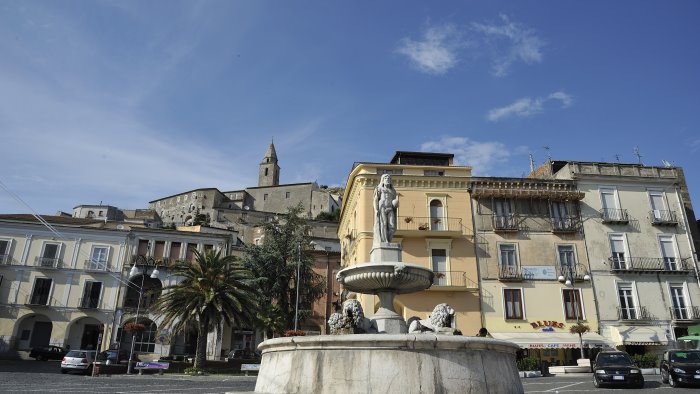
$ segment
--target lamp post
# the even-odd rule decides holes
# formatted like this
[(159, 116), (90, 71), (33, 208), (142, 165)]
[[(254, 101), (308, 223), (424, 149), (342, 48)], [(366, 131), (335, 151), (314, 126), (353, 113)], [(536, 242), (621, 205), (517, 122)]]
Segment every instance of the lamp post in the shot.
[(301, 256), (301, 242), (299, 242), (297, 246), (298, 246), (298, 259), (297, 263), (296, 286), (296, 297), (295, 310), (294, 331), (296, 332), (298, 327), (298, 323), (299, 301), (299, 292), (300, 278)]
[[(575, 272), (576, 265), (571, 261), (567, 261), (567, 263), (562, 265), (562, 275), (558, 276), (558, 281), (563, 283), (567, 286), (571, 286), (573, 301), (575, 301), (573, 306), (577, 325), (580, 324), (579, 306), (582, 306), (582, 298), (580, 292), (577, 294), (575, 284)], [(582, 334), (579, 332), (580, 348), (580, 357), (583, 358), (583, 345)], [(586, 274), (582, 277), (584, 281), (590, 281), (590, 275)]]
[[(139, 288), (139, 297), (137, 305), (136, 315), (135, 319), (135, 323), (138, 323), (141, 302), (143, 295), (145, 276), (145, 270), (142, 276), (141, 274), (141, 284)], [(136, 332), (133, 330), (130, 350), (128, 363), (127, 374), (132, 374), (132, 363), (135, 345)], [(137, 267), (135, 262), (130, 271), (129, 276), (130, 279), (142, 273), (140, 271)], [(150, 275), (151, 279), (157, 279), (159, 272), (156, 265), (156, 267)]]

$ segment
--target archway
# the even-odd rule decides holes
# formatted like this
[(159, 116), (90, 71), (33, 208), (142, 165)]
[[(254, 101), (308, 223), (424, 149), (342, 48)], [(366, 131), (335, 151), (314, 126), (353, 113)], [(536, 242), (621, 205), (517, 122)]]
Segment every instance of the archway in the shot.
[(157, 325), (149, 319), (140, 317), (138, 320), (134, 319), (127, 320), (119, 330), (119, 349), (131, 350), (132, 340), (134, 343), (134, 353), (154, 353), (157, 337)]
[(20, 319), (15, 325), (15, 331), (17, 347), (18, 350), (28, 350), (34, 347), (48, 346), (50, 344), (53, 325), (51, 319), (44, 315), (38, 314), (30, 314)]
[(67, 331), (66, 346), (70, 346), (70, 349), (81, 349), (92, 350), (98, 348), (98, 339), (104, 328), (103, 323), (94, 317), (82, 317), (72, 321)]

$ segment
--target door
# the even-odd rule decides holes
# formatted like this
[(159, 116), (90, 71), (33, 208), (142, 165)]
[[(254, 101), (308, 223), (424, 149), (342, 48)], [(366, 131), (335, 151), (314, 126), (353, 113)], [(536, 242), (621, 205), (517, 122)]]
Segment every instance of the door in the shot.
[(654, 221), (663, 221), (663, 216), (666, 210), (663, 194), (658, 192), (656, 193), (650, 193), (650, 200), (653, 216)]
[(431, 230), (436, 231), (440, 231), (445, 229), (444, 224), (444, 212), (442, 202), (439, 200), (432, 200), (430, 203), (430, 210)]
[(674, 242), (672, 237), (668, 236), (663, 236), (659, 238), (660, 246), (664, 267), (665, 270), (673, 271), (678, 270), (678, 263), (675, 252)]
[(494, 206), (495, 222), (496, 228), (509, 228), (514, 227), (513, 212), (510, 199), (505, 199), (499, 198), (494, 200)]
[(624, 270), (629, 268), (628, 264), (628, 260), (626, 254), (624, 239), (622, 236), (611, 236), (610, 240), (611, 250), (611, 254), (612, 264), (614, 269)]
[(615, 195), (615, 191), (612, 189), (600, 189), (601, 196), (601, 200), (603, 211), (603, 218), (607, 220), (620, 220), (621, 216)]
[(432, 264), (433, 270), (435, 274), (434, 284), (440, 286), (444, 286), (448, 284), (448, 275), (446, 263), (446, 249), (432, 249), (431, 253), (432, 255)]
[(673, 313), (673, 318), (683, 320), (688, 319), (689, 315), (685, 298), (684, 289), (682, 284), (678, 285), (671, 285), (670, 288), (671, 297)]
[(31, 336), (30, 345), (31, 348), (38, 347), (44, 347), (48, 346), (50, 341), (52, 330), (52, 322), (35, 322), (34, 325)]
[(92, 350), (97, 349), (98, 338), (100, 331), (100, 325), (86, 324), (84, 327), (83, 334), (81, 338), (81, 349)]

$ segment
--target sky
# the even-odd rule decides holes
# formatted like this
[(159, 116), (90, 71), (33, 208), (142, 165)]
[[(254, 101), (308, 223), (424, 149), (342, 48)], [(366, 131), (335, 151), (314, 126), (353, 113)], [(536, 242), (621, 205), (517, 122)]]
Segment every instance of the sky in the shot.
[(519, 177), (528, 174), (530, 153), (537, 166), (548, 159), (637, 163), (636, 148), (643, 164), (661, 166), (663, 160), (684, 168), (694, 204), (700, 203), (700, 2), (691, 0), (657, 1), (435, 1), (129, 1), (6, 1), (0, 2), (0, 145), (3, 149), (0, 176), (0, 213), (57, 213), (81, 204), (107, 204), (127, 209), (146, 208), (148, 201), (197, 188), (216, 187), (223, 192), (257, 185), (257, 170), (269, 143), (274, 140), (284, 183), (311, 182), (342, 187), (354, 162), (388, 162), (396, 150), (454, 153), (456, 164), (473, 166), (473, 175)]

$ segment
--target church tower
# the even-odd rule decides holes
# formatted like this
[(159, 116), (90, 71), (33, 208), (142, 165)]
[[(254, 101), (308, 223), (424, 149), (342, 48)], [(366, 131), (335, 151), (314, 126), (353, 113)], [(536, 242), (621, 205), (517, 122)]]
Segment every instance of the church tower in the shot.
[(259, 177), (258, 186), (279, 186), (279, 181), (280, 169), (274, 145), (274, 143), (271, 143), (259, 167)]

